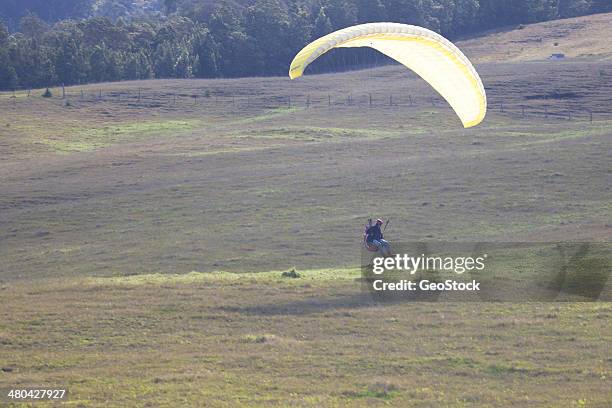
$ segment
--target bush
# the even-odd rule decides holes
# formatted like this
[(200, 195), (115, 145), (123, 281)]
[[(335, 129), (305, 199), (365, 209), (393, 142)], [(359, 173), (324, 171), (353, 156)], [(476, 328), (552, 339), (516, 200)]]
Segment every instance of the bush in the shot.
[(282, 273), (282, 277), (291, 278), (299, 278), (302, 276), (295, 270), (297, 269), (293, 268), (289, 271), (287, 271)]
[(241, 339), (245, 343), (260, 344), (264, 343), (268, 343), (275, 340), (276, 336), (269, 334), (256, 335), (254, 334), (248, 334)]

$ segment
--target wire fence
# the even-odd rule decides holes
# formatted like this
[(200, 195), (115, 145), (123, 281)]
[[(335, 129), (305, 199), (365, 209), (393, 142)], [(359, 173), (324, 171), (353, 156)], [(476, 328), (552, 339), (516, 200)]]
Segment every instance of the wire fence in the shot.
[[(445, 100), (435, 96), (400, 94), (366, 93), (324, 93), (281, 95), (271, 95), (236, 93), (203, 91), (199, 92), (165, 92), (140, 89), (110, 90), (101, 88), (96, 90), (89, 88), (69, 91), (62, 87), (53, 94), (36, 94), (31, 90), (16, 90), (5, 95), (16, 104), (18, 100), (25, 98), (40, 98), (54, 100), (60, 98), (66, 106), (82, 104), (115, 103), (133, 107), (150, 108), (166, 107), (179, 109), (189, 107), (213, 107), (224, 110), (251, 110), (293, 108), (311, 109), (348, 107), (361, 108), (422, 108), (451, 109)], [(561, 99), (551, 101), (529, 99), (526, 103), (508, 102), (498, 98), (493, 98), (488, 100), (488, 112), (516, 117), (585, 121), (605, 120), (612, 117), (612, 110), (591, 109), (573, 104)]]

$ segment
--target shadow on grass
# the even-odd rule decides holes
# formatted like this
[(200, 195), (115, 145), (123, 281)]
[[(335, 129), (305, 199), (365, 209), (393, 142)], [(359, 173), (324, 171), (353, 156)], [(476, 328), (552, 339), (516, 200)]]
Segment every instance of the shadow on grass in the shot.
[(300, 300), (243, 307), (225, 306), (218, 307), (220, 311), (263, 316), (270, 315), (302, 315), (313, 314), (345, 309), (355, 309), (393, 304), (436, 301), (437, 295), (434, 296), (422, 293), (415, 293), (408, 297), (405, 293), (397, 294), (389, 294), (384, 296), (373, 294), (367, 291), (363, 292), (343, 295), (330, 296)]
[(329, 311), (334, 309), (357, 308), (369, 307), (377, 305), (377, 304), (369, 293), (357, 293), (350, 295), (342, 296), (331, 298), (324, 298), (300, 300), (282, 303), (275, 303), (243, 307), (223, 306), (218, 309), (227, 312), (235, 312), (245, 314), (266, 316), (267, 315), (304, 315)]

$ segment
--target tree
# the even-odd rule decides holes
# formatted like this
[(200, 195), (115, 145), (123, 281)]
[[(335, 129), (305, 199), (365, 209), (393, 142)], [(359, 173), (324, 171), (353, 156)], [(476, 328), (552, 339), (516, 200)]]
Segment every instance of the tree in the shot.
[(49, 30), (49, 26), (44, 21), (34, 14), (28, 14), (20, 19), (20, 31), (26, 36), (30, 38), (40, 38)]
[(558, 0), (523, 0), (524, 6), (525, 7), (524, 12), (526, 14), (522, 22), (526, 22), (530, 23), (550, 20), (558, 18)]
[(480, 6), (479, 0), (455, 0), (455, 5), (453, 12), (452, 35), (461, 34), (468, 32), (477, 27), (477, 18)]
[(245, 76), (252, 72), (252, 65), (257, 57), (255, 54), (253, 43), (245, 32), (242, 23), (242, 17), (239, 11), (229, 3), (223, 2), (214, 7), (208, 22), (211, 37), (217, 45), (219, 56), (217, 61), (218, 71), (220, 75), (232, 77)]
[(8, 28), (4, 25), (2, 21), (0, 21), (0, 48), (4, 48), (8, 45), (9, 35)]
[(178, 7), (177, 0), (164, 0), (164, 7), (166, 14), (171, 14), (176, 12)]
[(154, 74), (150, 59), (146, 53), (143, 50), (135, 52), (128, 53), (124, 56), (123, 73), (123, 78), (132, 80), (141, 79), (147, 79), (153, 77)]
[(0, 48), (0, 89), (6, 90), (15, 88), (18, 82), (18, 78), (15, 70), (11, 63), (7, 50), (4, 48)]
[(10, 57), (12, 61), (12, 66), (15, 70), (18, 78), (19, 85), (26, 87), (40, 87), (49, 85), (55, 80), (55, 68), (50, 58), (50, 49), (39, 41), (37, 38), (29, 38), (22, 36), (16, 36), (10, 48)]
[(296, 50), (300, 49), (307, 44), (310, 40), (313, 29), (313, 23), (310, 8), (303, 4), (297, 3), (289, 7), (289, 18), (290, 22), (287, 34), (288, 40), (288, 46), (290, 50)]
[(448, 35), (453, 33), (453, 12), (455, 7), (454, 0), (434, 0), (431, 5), (427, 19), (427, 27), (444, 35)]
[(53, 47), (53, 51), (52, 60), (59, 83), (70, 84), (80, 83), (86, 80), (89, 67), (81, 45), (83, 38), (83, 33), (74, 22), (65, 22), (61, 24), (57, 24), (49, 35), (49, 45)]
[(256, 59), (252, 65), (254, 69), (253, 74), (257, 75), (270, 74), (284, 74), (290, 61), (292, 50), (288, 48), (289, 17), (287, 11), (283, 6), (279, 0), (257, 0), (254, 4), (247, 8), (245, 15), (245, 30), (247, 35), (252, 39), (256, 52)]
[(313, 40), (328, 34), (333, 31), (332, 25), (323, 8), (320, 8), (317, 16), (315, 20), (312, 35)]
[(600, 13), (612, 11), (612, 2), (609, 1), (611, 0), (592, 0), (591, 12)]
[(0, 3), (0, 15), (7, 23), (12, 30), (18, 29), (21, 18), (31, 13), (37, 15), (44, 21), (48, 23), (52, 23), (67, 19), (78, 19), (85, 18), (91, 15), (93, 5), (96, 0), (2, 0)]
[(379, 0), (356, 0), (357, 10), (357, 16), (358, 22), (362, 23), (375, 22), (382, 22), (387, 20), (387, 14), (386, 9), (383, 3)]
[(104, 42), (95, 46), (89, 57), (89, 65), (91, 68), (88, 77), (92, 80), (98, 82), (109, 81), (121, 79), (119, 75), (116, 59), (113, 55), (112, 51), (108, 48)]
[[(146, 2), (147, 11), (133, 5), (139, 3), (131, 0), (0, 0), (0, 15), (5, 23), (0, 23), (0, 87), (7, 90), (14, 86), (50, 86), (60, 83), (71, 84), (86, 81), (102, 81), (159, 77), (201, 77), (285, 74), (293, 55), (310, 41), (336, 30), (359, 23), (389, 20), (428, 27), (452, 38), (472, 32), (498, 27), (612, 10), (611, 0), (286, 0), (151, 0)], [(362, 66), (380, 58), (379, 53), (366, 49), (348, 51), (341, 48), (318, 59), (314, 70), (342, 69), (356, 64)], [(17, 30), (21, 26), (21, 32), (10, 34), (9, 30)], [(81, 20), (66, 20), (70, 16)], [(160, 15), (163, 8), (168, 16)]]
[(168, 20), (166, 24), (160, 28), (153, 40), (153, 50), (154, 71), (157, 77), (173, 77), (188, 78), (193, 76), (194, 66), (197, 62), (197, 55), (193, 52), (194, 40), (194, 33), (197, 32), (197, 27), (189, 18), (175, 16)]
[(342, 0), (324, 0), (322, 3), (326, 14), (329, 18), (333, 29), (335, 30), (351, 26), (357, 23), (357, 8), (354, 1)]
[(214, 77), (218, 75), (219, 65), (218, 67), (219, 54), (218, 45), (204, 26), (200, 25), (194, 35), (193, 48), (194, 52), (197, 57), (197, 62), (194, 67), (194, 75), (197, 77)]
[(82, 31), (84, 47), (87, 48), (91, 48), (104, 42), (109, 48), (114, 50), (125, 49), (130, 46), (130, 41), (129, 34), (126, 28), (113, 23), (108, 17), (96, 17), (79, 23), (79, 29)]
[(7, 27), (0, 21), (0, 89), (10, 89), (16, 86), (18, 78), (15, 70), (9, 57), (8, 49), (9, 43), (9, 35)]
[(94, 12), (94, 16), (106, 17), (113, 21), (117, 21), (119, 18), (131, 16), (129, 15), (134, 12), (133, 2), (129, 0), (105, 0), (99, 3)]
[(386, 9), (393, 13), (394, 22), (424, 26), (426, 25), (426, 9), (423, 4), (423, 0), (386, 0)]
[(591, 9), (593, 5), (590, 0), (558, 0), (558, 15), (562, 18), (566, 18), (578, 16), (586, 14)]

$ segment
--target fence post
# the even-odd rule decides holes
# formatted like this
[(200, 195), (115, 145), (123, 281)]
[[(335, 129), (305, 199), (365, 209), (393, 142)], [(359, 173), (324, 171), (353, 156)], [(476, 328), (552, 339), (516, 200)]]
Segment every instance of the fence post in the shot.
[(197, 105), (197, 100), (198, 96), (196, 93), (194, 96), (194, 105)]
[(142, 101), (141, 100), (141, 90), (139, 87), (138, 92), (138, 102)]
[(593, 116), (592, 111), (589, 111), (590, 117), (590, 121), (592, 124), (593, 120)]
[(545, 108), (545, 118), (548, 118), (548, 110), (546, 105)]
[(389, 98), (389, 106), (393, 106), (393, 102), (392, 95), (390, 95)]
[(65, 99), (65, 87), (63, 83), (62, 84), (62, 99)]
[(369, 98), (369, 105), (371, 108), (372, 104), (372, 94), (370, 93), (368, 94)]
[(28, 99), (30, 97), (31, 89), (28, 89), (27, 94)]
[(306, 108), (309, 108), (310, 104), (310, 97), (311, 96), (307, 95), (306, 106)]
[(177, 101), (176, 95), (177, 94), (173, 94), (173, 104), (176, 105), (176, 99)]
[(291, 108), (291, 97), (289, 94), (288, 99), (288, 107)]
[(331, 106), (331, 95), (328, 94), (328, 106)]
[(525, 109), (524, 105), (521, 106), (522, 110), (522, 117), (525, 117)]
[(500, 104), (500, 112), (502, 112), (503, 114), (504, 110), (503, 105), (503, 101), (501, 101)]
[(409, 99), (410, 106), (413, 106), (413, 101), (411, 95), (408, 95)]
[(570, 120), (572, 119), (571, 117), (571, 109), (568, 109), (568, 120), (572, 121)]
[(84, 91), (82, 90), (81, 89), (80, 94), (81, 100), (84, 100)]
[(99, 90), (99, 94), (98, 97), (99, 95), (99, 100), (103, 99), (102, 98), (102, 92), (100, 88)]

